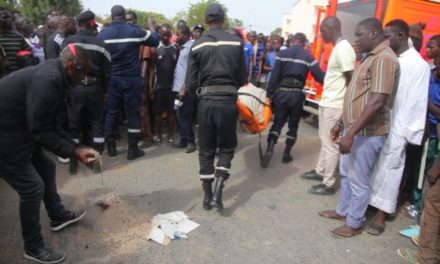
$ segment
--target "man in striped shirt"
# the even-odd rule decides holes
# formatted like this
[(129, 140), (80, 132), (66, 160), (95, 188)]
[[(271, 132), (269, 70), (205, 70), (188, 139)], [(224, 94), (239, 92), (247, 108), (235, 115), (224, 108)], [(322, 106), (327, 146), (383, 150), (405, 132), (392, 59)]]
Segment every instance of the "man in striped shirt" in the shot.
[(8, 74), (21, 68), (17, 55), (18, 51), (27, 51), (32, 53), (32, 49), (27, 43), (23, 36), (17, 33), (12, 31), (12, 15), (8, 11), (2, 10), (0, 13), (0, 45), (2, 46), (6, 56), (7, 62), (7, 66), (5, 70), (5, 74)]
[(385, 39), (383, 29), (380, 21), (374, 18), (368, 18), (358, 24), (355, 32), (356, 38), (356, 44), (359, 51), (366, 54), (360, 66), (355, 72), (345, 94), (343, 108), (343, 114), (331, 131), (331, 137), (334, 142), (338, 139), (340, 130), (344, 129), (343, 137), (339, 140), (341, 158), (340, 163), (341, 185), (341, 193), (336, 210), (328, 210), (320, 212), (321, 216), (345, 221), (345, 224), (331, 231), (334, 235), (342, 237), (351, 237), (361, 233), (365, 219), (365, 213), (369, 202), (370, 192), (370, 175), (388, 134), (390, 130), (390, 111), (397, 89), (400, 72), (399, 65), (395, 54)]

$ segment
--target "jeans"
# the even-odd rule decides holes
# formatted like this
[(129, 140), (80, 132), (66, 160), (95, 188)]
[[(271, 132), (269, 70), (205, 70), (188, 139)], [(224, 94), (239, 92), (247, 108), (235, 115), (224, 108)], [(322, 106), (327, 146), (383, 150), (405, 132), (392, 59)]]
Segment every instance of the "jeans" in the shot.
[(336, 209), (337, 214), (347, 217), (346, 225), (356, 229), (362, 227), (365, 220), (365, 214), (369, 203), (370, 195), (370, 177), (375, 164), (386, 139), (386, 136), (355, 136), (350, 154), (342, 155), (340, 162), (341, 186), (341, 190), (339, 200)]
[(20, 196), (20, 217), (25, 248), (29, 250), (41, 248), (44, 244), (39, 220), (40, 214), (40, 208), (41, 200), (43, 199), (49, 218), (54, 221), (61, 219), (65, 210), (61, 203), (61, 199), (57, 192), (56, 182), (55, 178), (56, 174), (55, 165), (45, 154), (41, 148), (38, 148), (29, 160), (20, 161), (0, 160), (0, 174), (6, 181)]
[[(234, 152), (237, 145), (237, 136), (236, 131), (238, 114), (238, 110), (236, 106), (236, 97), (224, 97), (224, 99), (216, 99), (202, 98), (198, 105), (199, 135), (199, 156), (200, 170), (199, 172), (201, 180), (212, 180), (214, 176), (228, 178), (232, 160), (234, 156)], [(217, 148), (219, 148), (219, 154), (216, 169), (214, 166), (215, 153)]]
[(183, 145), (187, 145), (188, 143), (195, 144), (195, 137), (193, 127), (193, 107), (194, 101), (193, 103), (193, 98), (190, 94), (186, 94), (183, 99), (183, 104), (179, 108), (177, 111), (177, 119), (179, 124), (180, 132), (180, 143)]

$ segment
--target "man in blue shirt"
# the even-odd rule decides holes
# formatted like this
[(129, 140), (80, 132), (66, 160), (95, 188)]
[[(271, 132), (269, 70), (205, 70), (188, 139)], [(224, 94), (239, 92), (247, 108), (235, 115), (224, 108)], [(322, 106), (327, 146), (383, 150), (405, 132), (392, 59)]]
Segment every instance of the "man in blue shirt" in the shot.
[(257, 35), (255, 31), (253, 31), (249, 33), (249, 40), (252, 45), (253, 45), (254, 53), (253, 61), (252, 74), (252, 78), (251, 80), (254, 85), (258, 87), (261, 73), (262, 63), (262, 59), (264, 52), (264, 45), (258, 42)]
[(112, 65), (111, 66), (111, 77), (109, 83), (109, 90), (107, 102), (107, 112), (105, 126), (105, 134), (109, 156), (117, 156), (115, 139), (121, 106), (124, 106), (127, 114), (127, 124), (129, 144), (127, 159), (132, 160), (142, 156), (145, 154), (137, 145), (141, 135), (141, 123), (140, 119), (141, 99), (141, 94), (143, 81), (141, 75), (139, 56), (140, 45), (157, 46), (159, 42), (159, 38), (155, 32), (154, 25), (150, 25), (150, 31), (142, 29), (135, 25), (125, 23), (125, 8), (119, 5), (114, 5), (111, 10), (112, 23), (103, 31), (97, 36), (106, 43), (106, 45), (111, 54)]

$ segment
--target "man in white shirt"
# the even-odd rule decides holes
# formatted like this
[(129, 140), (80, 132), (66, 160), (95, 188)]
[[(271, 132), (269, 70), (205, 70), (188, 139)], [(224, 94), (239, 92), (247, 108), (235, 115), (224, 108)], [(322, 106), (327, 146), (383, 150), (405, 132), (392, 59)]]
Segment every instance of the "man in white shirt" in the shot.
[(377, 213), (374, 220), (367, 229), (367, 232), (374, 235), (379, 235), (384, 231), (385, 225), (385, 213), (395, 213), (398, 194), (405, 163), (406, 145), (409, 143), (416, 145), (421, 145), (425, 127), (428, 99), (430, 68), (428, 64), (414, 48), (409, 48), (408, 42), (409, 32), (409, 26), (404, 20), (397, 19), (391, 21), (386, 25), (384, 30), (385, 36), (389, 41), (391, 47), (398, 57), (401, 73), (399, 80), (399, 84), (391, 113), (391, 129), (387, 139), (373, 170), (371, 178), (371, 190), (370, 204), (378, 209)]
[(341, 29), (341, 23), (339, 19), (331, 16), (324, 19), (321, 24), (320, 31), (323, 38), (326, 43), (332, 43), (334, 46), (328, 64), (326, 75), (324, 81), (324, 87), (319, 109), (319, 136), (321, 140), (321, 149), (319, 159), (315, 169), (301, 175), (303, 179), (318, 180), (322, 183), (312, 186), (309, 190), (310, 193), (322, 195), (332, 195), (336, 192), (334, 185), (336, 180), (334, 174), (338, 164), (340, 154), (338, 145), (333, 142), (330, 137), (330, 131), (342, 114), (343, 103), (346, 87), (350, 82), (355, 65), (356, 56), (353, 48), (349, 42), (342, 36)]

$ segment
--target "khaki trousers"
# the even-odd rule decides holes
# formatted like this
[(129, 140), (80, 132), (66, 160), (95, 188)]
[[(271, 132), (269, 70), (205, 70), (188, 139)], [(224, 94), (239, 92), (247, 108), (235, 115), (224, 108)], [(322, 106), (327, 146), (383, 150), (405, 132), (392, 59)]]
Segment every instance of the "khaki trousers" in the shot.
[(440, 178), (434, 185), (430, 186), (426, 194), (424, 201), (424, 207), (420, 223), (421, 227), (421, 231), (419, 239), (420, 246), (417, 258), (422, 262), (419, 263), (430, 264), (434, 264), (439, 263), (440, 259)]
[(339, 147), (337, 144), (333, 143), (330, 137), (330, 132), (342, 114), (342, 109), (333, 108), (325, 107), (320, 107), (319, 112), (319, 136), (321, 140), (321, 148), (319, 158), (315, 170), (318, 174), (323, 176), (323, 183), (328, 187), (334, 185), (336, 179), (334, 176), (335, 171), (338, 165), (340, 153), (339, 151)]

